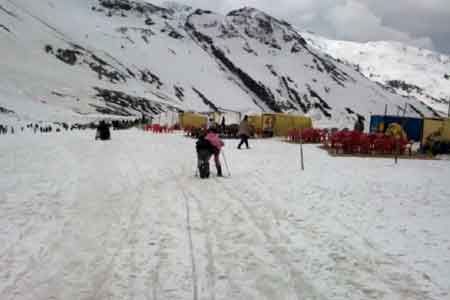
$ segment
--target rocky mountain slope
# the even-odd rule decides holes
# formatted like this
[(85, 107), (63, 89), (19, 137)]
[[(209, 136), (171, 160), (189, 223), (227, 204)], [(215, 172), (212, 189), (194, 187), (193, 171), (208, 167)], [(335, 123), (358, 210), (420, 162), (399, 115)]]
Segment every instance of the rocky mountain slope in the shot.
[(313, 47), (328, 54), (337, 59), (348, 62), (370, 79), (388, 86), (394, 91), (402, 95), (414, 97), (443, 114), (447, 115), (450, 98), (450, 56), (438, 53), (425, 49), (421, 49), (391, 41), (361, 43), (353, 42), (332, 40), (307, 32), (301, 33)]
[(393, 108), (403, 109), (406, 102), (408, 115), (436, 115), (435, 111), (425, 103), (393, 94), (390, 90), (369, 80), (351, 66), (341, 63), (313, 47), (289, 24), (252, 8), (245, 8), (222, 15), (181, 5), (172, 4), (161, 7), (146, 2), (123, 0), (63, 0), (55, 1), (1, 0), (0, 5), (0, 100), (0, 118), (63, 121), (105, 117), (153, 115), (168, 110), (182, 110), (203, 111), (228, 110), (248, 113), (264, 111), (295, 112), (311, 116), (318, 122), (334, 124), (351, 124), (358, 114), (368, 118), (371, 113), (382, 113), (386, 104)]

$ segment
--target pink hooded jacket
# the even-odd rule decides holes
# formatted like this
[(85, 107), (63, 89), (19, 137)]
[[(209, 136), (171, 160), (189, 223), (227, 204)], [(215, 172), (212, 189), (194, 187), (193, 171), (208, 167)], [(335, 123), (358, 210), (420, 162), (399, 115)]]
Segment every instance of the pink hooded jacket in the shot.
[(205, 139), (209, 141), (216, 149), (220, 151), (221, 149), (224, 145), (223, 141), (222, 141), (216, 133), (210, 132), (206, 135)]

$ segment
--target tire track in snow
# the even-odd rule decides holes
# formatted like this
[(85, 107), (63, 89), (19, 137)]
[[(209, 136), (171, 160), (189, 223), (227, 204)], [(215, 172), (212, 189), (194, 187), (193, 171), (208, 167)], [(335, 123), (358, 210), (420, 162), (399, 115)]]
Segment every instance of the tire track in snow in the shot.
[[(334, 236), (333, 233), (326, 233), (326, 240), (321, 244), (321, 248), (316, 250), (322, 252), (330, 252), (329, 254), (336, 262), (334, 268), (339, 269), (338, 275), (341, 280), (345, 274), (349, 277), (348, 282), (350, 282), (369, 299), (378, 299), (385, 296), (386, 292), (366, 286), (357, 282), (360, 277), (369, 275), (385, 285), (385, 287), (394, 292), (403, 299), (416, 299), (420, 300), (433, 299), (428, 292), (420, 288), (421, 284), (414, 278), (413, 274), (418, 272), (405, 265), (401, 261), (396, 261), (384, 254), (358, 232), (348, 226), (334, 216), (330, 216), (336, 221), (337, 225), (342, 227), (360, 240), (373, 254), (363, 253), (350, 243), (339, 236)], [(275, 196), (273, 189), (266, 187), (259, 171), (255, 172), (259, 175), (251, 177), (255, 184), (250, 187), (258, 198), (265, 198), (265, 195), (271, 195)], [(302, 230), (303, 236), (312, 240), (318, 239), (312, 234), (308, 234), (308, 230)], [(324, 215), (315, 213), (312, 217), (308, 218), (309, 223), (314, 223), (318, 216), (324, 218)], [(409, 270), (407, 274), (400, 270), (405, 269)], [(313, 248), (315, 243), (309, 243)], [(363, 272), (367, 274), (361, 274), (357, 272)], [(256, 190), (255, 186), (261, 187)], [(315, 223), (320, 224), (317, 220)]]
[(140, 189), (137, 198), (141, 200), (136, 201), (136, 204), (131, 215), (130, 216), (128, 224), (125, 230), (124, 236), (120, 239), (119, 246), (114, 253), (107, 265), (107, 268), (102, 279), (98, 282), (97, 282), (95, 291), (89, 299), (94, 300), (99, 299), (100, 294), (102, 291), (112, 273), (114, 268), (116, 264), (115, 263), (120, 254), (125, 247), (127, 241), (129, 240), (130, 234), (133, 231), (136, 224), (137, 215), (139, 214), (139, 210), (142, 205), (143, 200), (142, 195), (142, 189)]
[[(243, 296), (243, 291), (231, 276), (231, 272), (232, 266), (225, 264), (220, 265), (224, 269), (225, 275), (218, 276), (217, 273), (216, 261), (213, 249), (212, 237), (215, 236), (215, 240), (217, 243), (217, 248), (223, 251), (229, 251), (228, 246), (224, 243), (225, 237), (219, 234), (221, 225), (217, 223), (223, 215), (223, 214), (230, 210), (231, 206), (232, 205), (219, 202), (224, 207), (218, 210), (218, 212), (212, 213), (204, 207), (202, 199), (204, 199), (203, 195), (195, 195), (191, 188), (189, 191), (189, 195), (197, 202), (202, 217), (203, 227), (206, 233), (207, 237), (205, 241), (205, 248), (207, 249), (208, 261), (207, 271), (208, 275), (210, 294), (210, 298), (214, 299), (221, 296), (225, 298), (225, 295), (216, 295), (216, 289), (218, 284), (217, 279), (226, 281), (231, 290), (230, 289), (231, 295), (224, 299), (237, 299), (239, 295)], [(210, 189), (211, 185), (207, 185), (208, 190), (206, 194), (217, 194), (217, 190)], [(216, 203), (211, 206), (217, 209)], [(207, 203), (211, 203), (212, 199), (208, 199)]]
[(188, 236), (189, 246), (190, 258), (191, 260), (192, 274), (193, 300), (198, 300), (198, 280), (197, 269), (194, 251), (194, 247), (192, 235), (191, 215), (190, 210), (190, 202), (185, 190), (182, 185), (181, 182), (178, 182), (178, 186), (180, 187), (184, 201), (186, 213), (186, 227)]
[[(17, 289), (18, 285), (24, 281), (28, 275), (32, 275), (34, 269), (40, 269), (45, 266), (46, 262), (44, 262), (44, 256), (48, 256), (50, 251), (60, 245), (60, 240), (58, 239), (50, 245), (48, 247), (45, 252), (42, 245), (38, 254), (27, 259), (28, 261), (25, 267), (21, 272), (16, 275), (12, 284), (8, 285), (4, 289), (0, 291), (0, 296), (9, 295), (13, 294), (9, 299), (14, 299), (20, 295), (12, 292)], [(34, 229), (35, 219), (36, 219), (34, 215), (28, 219), (23, 225), (26, 228), (19, 233), (19, 238), (10, 245), (0, 256), (0, 260), (6, 256), (10, 256), (20, 244), (25, 242), (31, 235)], [(49, 151), (43, 151), (47, 157), (53, 158), (59, 151), (71, 155), (67, 150), (60, 146), (58, 146)], [(73, 182), (79, 179), (75, 175), (71, 180), (66, 180), (66, 181), (64, 186), (68, 185), (71, 192), (73, 192)], [(23, 160), (25, 164), (32, 164), (31, 158), (28, 154), (33, 152), (33, 150), (25, 151), (24, 160)], [(62, 212), (63, 207), (58, 207), (58, 209), (53, 215), (53, 219), (57, 219), (63, 216), (65, 212)], [(53, 223), (45, 225), (51, 228), (47, 231), (50, 232), (56, 224)], [(57, 231), (57, 236), (62, 237), (63, 233), (63, 229)], [(72, 167), (74, 166), (74, 159), (69, 159), (65, 161), (71, 163)], [(43, 205), (39, 211), (40, 215), (44, 215), (44, 207)], [(75, 201), (72, 196), (69, 203), (73, 204)], [(38, 285), (44, 284), (50, 280), (45, 280)], [(65, 221), (62, 227), (69, 220), (63, 220)], [(58, 192), (62, 190), (61, 186)], [(28, 290), (33, 293), (32, 289)], [(40, 176), (38, 180), (42, 180)], [(10, 267), (6, 269), (11, 269), (11, 264)], [(48, 235), (54, 236), (49, 233)]]
[(215, 288), (216, 284), (216, 274), (213, 249), (211, 241), (211, 232), (208, 220), (207, 215), (203, 206), (200, 199), (190, 192), (185, 190), (185, 194), (189, 199), (193, 199), (196, 203), (199, 210), (202, 222), (206, 237), (205, 240), (205, 246), (207, 253), (207, 264), (206, 269), (208, 278), (207, 278), (209, 294), (209, 300), (216, 300)]
[[(252, 209), (242, 200), (243, 195), (240, 195), (232, 189), (224, 182), (217, 181), (225, 192), (225, 193), (229, 195), (228, 199), (232, 199), (238, 202), (257, 230), (261, 232), (265, 238), (271, 250), (270, 252), (289, 273), (289, 279), (295, 292), (297, 299), (302, 300), (306, 299), (311, 300), (322, 300), (326, 298), (315, 290), (315, 288), (306, 281), (304, 274), (290, 265), (292, 260), (288, 256), (290, 255), (288, 250), (279, 244), (279, 242), (269, 233), (269, 229), (271, 229), (270, 222), (262, 219), (262, 216), (258, 217)], [(282, 234), (277, 230), (280, 235)]]

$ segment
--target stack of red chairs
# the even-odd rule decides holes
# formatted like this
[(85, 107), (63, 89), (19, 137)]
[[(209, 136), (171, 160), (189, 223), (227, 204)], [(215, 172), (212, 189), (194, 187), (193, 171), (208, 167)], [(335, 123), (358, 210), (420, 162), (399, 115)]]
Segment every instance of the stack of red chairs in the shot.
[(325, 146), (335, 149), (338, 154), (340, 152), (348, 154), (394, 154), (398, 151), (399, 154), (404, 154), (407, 149), (408, 141), (405, 139), (398, 139), (382, 134), (368, 134), (352, 131), (338, 131), (330, 136), (327, 140), (324, 141)]
[(170, 127), (165, 125), (166, 126), (162, 126), (159, 124), (154, 124), (150, 125), (146, 125), (144, 128), (145, 131), (150, 131), (154, 133), (173, 133), (175, 129), (175, 126)]
[(309, 128), (307, 128), (302, 130), (298, 129), (293, 129), (289, 130), (288, 135), (288, 140), (294, 142), (299, 142), (301, 138), (302, 139), (304, 143), (319, 143), (325, 140), (326, 134), (327, 136), (327, 131), (319, 129)]
[(152, 127), (152, 132), (155, 133), (162, 133), (162, 129), (161, 125), (157, 124), (153, 124)]

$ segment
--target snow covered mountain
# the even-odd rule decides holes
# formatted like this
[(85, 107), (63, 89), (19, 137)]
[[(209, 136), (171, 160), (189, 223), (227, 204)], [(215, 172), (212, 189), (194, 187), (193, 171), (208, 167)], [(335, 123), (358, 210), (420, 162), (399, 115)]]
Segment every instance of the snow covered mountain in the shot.
[(438, 53), (425, 49), (420, 49), (397, 42), (388, 41), (362, 43), (332, 40), (307, 32), (301, 33), (313, 47), (328, 54), (337, 59), (346, 61), (353, 65), (368, 78), (385, 85), (402, 95), (415, 97), (426, 104), (443, 114), (447, 115), (450, 98), (450, 56)]
[(147, 2), (124, 0), (62, 0), (56, 1), (0, 0), (0, 119), (15, 118), (26, 120), (74, 120), (94, 118), (105, 115), (124, 116), (139, 116), (143, 113), (154, 114), (169, 110), (188, 110), (201, 111), (230, 110), (246, 113), (264, 111), (295, 111), (309, 115), (319, 122), (334, 124), (351, 124), (358, 114), (367, 118), (370, 114), (383, 112), (385, 104), (402, 110), (407, 102), (407, 115), (436, 115), (432, 108), (416, 100), (396, 95), (384, 87), (369, 80), (352, 67), (333, 59), (310, 45), (291, 25), (252, 8), (245, 8), (222, 15), (173, 3), (160, 7)]

